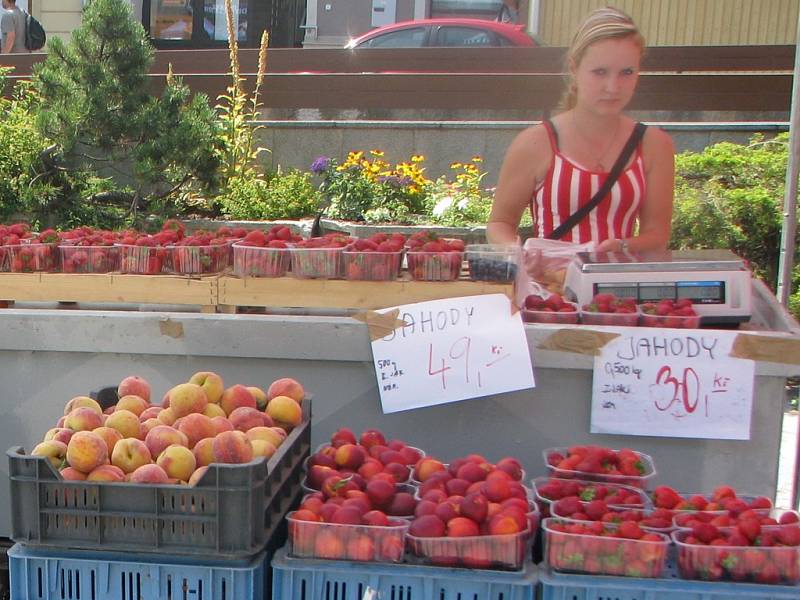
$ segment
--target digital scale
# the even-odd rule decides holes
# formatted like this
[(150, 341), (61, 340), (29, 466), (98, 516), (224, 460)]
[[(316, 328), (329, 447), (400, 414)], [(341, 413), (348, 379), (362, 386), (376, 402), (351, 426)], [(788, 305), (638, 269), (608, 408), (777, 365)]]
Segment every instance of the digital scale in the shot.
[(657, 302), (662, 299), (691, 299), (703, 325), (735, 325), (749, 320), (752, 312), (752, 290), (751, 273), (746, 267), (744, 260), (728, 250), (682, 250), (653, 253), (579, 252), (568, 268), (564, 287), (567, 298), (582, 305), (589, 303), (596, 293), (609, 293), (622, 298), (635, 298), (637, 303)]

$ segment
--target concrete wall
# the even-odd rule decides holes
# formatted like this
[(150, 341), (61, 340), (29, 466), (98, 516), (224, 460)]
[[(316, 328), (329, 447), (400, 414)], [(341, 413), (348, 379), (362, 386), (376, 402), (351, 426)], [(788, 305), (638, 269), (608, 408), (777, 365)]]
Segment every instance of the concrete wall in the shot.
[[(466, 161), (476, 155), (482, 157), (484, 170), (488, 173), (483, 182), (490, 187), (495, 185), (505, 152), (515, 135), (532, 123), (523, 121), (439, 121), (334, 121), (267, 121), (258, 134), (260, 143), (272, 152), (260, 154), (268, 168), (296, 168), (306, 170), (317, 156), (324, 155), (343, 160), (349, 151), (379, 149), (386, 152), (386, 159), (391, 162), (407, 161), (411, 155), (418, 154), (425, 156), (426, 176), (431, 179), (450, 172), (450, 163)], [(657, 124), (672, 135), (678, 151), (702, 151), (706, 146), (722, 141), (746, 143), (755, 132), (762, 132), (769, 136), (788, 129), (788, 123), (667, 123)]]

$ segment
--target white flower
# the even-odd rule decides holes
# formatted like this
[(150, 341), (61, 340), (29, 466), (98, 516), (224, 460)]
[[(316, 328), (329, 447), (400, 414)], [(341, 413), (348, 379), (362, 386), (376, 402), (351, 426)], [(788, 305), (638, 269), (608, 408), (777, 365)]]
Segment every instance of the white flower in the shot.
[(437, 202), (432, 210), (432, 214), (437, 217), (441, 217), (453, 204), (454, 201), (452, 197), (448, 196), (444, 196)]
[(468, 205), (468, 198), (465, 197), (460, 200), (459, 200), (457, 204), (457, 208), (462, 211), (466, 209)]

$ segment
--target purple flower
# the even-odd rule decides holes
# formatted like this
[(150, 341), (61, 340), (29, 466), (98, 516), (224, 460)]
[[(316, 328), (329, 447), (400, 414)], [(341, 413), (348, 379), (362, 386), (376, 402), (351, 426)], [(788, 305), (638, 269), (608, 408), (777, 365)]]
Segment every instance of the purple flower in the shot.
[(327, 171), (331, 163), (331, 159), (325, 156), (318, 156), (312, 163), (310, 169), (312, 173), (317, 174), (321, 174)]

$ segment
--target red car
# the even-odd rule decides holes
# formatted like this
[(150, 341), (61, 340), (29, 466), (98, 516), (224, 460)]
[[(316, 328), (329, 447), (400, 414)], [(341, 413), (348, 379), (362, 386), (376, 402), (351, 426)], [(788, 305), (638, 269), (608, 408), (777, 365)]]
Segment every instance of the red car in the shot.
[(537, 46), (535, 42), (524, 30), (524, 25), (514, 25), (479, 19), (455, 18), (437, 18), (413, 21), (407, 21), (379, 27), (349, 41), (344, 48), (399, 48), (422, 47), (474, 47)]

